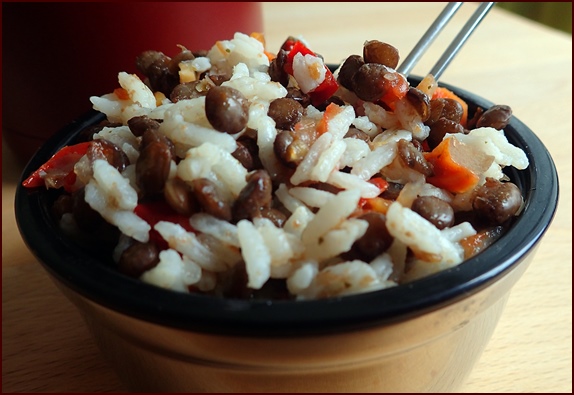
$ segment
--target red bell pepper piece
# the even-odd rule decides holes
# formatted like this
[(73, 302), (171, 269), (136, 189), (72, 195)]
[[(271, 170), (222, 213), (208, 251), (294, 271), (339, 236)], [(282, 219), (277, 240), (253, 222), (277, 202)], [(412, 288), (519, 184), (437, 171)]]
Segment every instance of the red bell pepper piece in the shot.
[(303, 55), (307, 55), (318, 56), (314, 52), (307, 47), (300, 41), (295, 41), (292, 46), (288, 54), (285, 62), (284, 69), (288, 74), (293, 75), (293, 60), (296, 54), (300, 53)]
[(84, 142), (77, 144), (63, 147), (46, 162), (30, 175), (27, 179), (22, 182), (22, 185), (27, 188), (33, 188), (43, 186), (50, 188), (58, 188), (62, 187), (68, 192), (73, 192), (76, 179), (74, 171), (74, 166), (81, 157), (85, 155), (91, 142)]
[(338, 89), (338, 84), (335, 78), (329, 69), (327, 67), (327, 71), (325, 75), (325, 79), (319, 86), (309, 93), (313, 105), (318, 105), (324, 102), (332, 96)]
[(291, 51), (291, 50), (296, 42), (301, 41), (296, 38), (291, 36), (289, 36), (282, 45), (281, 48), (281, 50), (287, 51)]
[[(383, 193), (383, 192), (387, 190), (389, 184), (386, 180), (381, 177), (373, 177), (367, 181), (371, 183), (376, 186), (379, 190), (379, 195)], [(359, 208), (363, 208), (368, 203), (372, 201), (376, 201), (374, 200), (378, 198), (361, 198), (358, 204)]]
[(386, 180), (381, 177), (374, 177), (369, 180), (368, 181), (368, 182), (373, 184), (379, 188), (380, 192), (381, 193), (382, 193), (387, 189), (389, 184)]
[[(332, 96), (338, 90), (338, 84), (332, 73), (325, 64), (325, 78), (321, 84), (308, 93), (311, 99), (312, 105), (318, 105), (324, 102)], [(286, 73), (293, 75), (293, 60), (296, 54), (309, 55), (317, 57), (317, 54), (310, 49), (301, 41), (291, 37), (286, 40), (282, 46), (282, 49), (289, 51), (284, 64), (283, 68)]]
[(409, 90), (409, 84), (407, 80), (401, 77), (397, 76), (394, 80), (384, 80), (385, 89), (385, 93), (383, 95), (378, 101), (382, 106), (394, 111), (396, 107), (396, 102), (404, 98)]
[(134, 210), (134, 213), (147, 222), (152, 228), (150, 232), (150, 240), (154, 242), (161, 250), (168, 249), (168, 244), (162, 237), (153, 227), (157, 223), (161, 221), (166, 221), (178, 224), (188, 231), (190, 232), (194, 231), (189, 221), (189, 217), (179, 214), (166, 202), (162, 200), (150, 201), (138, 204)]

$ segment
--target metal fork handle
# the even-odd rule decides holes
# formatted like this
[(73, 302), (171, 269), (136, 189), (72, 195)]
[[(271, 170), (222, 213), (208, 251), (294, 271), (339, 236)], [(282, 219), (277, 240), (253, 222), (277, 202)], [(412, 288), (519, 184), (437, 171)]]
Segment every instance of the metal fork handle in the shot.
[[(433, 23), (398, 68), (397, 71), (406, 76), (407, 76), (423, 54), (424, 54), (430, 45), (447, 24), (463, 3), (464, 2), (449, 2)], [(495, 2), (483, 2), (480, 5), (436, 63), (429, 73), (437, 80), (438, 80), (464, 44), (489, 11), (494, 6)]]
[(407, 76), (438, 35), (441, 32), (463, 3), (461, 2), (449, 2), (447, 5), (435, 20), (401, 64), (397, 67), (396, 71)]
[(428, 74), (434, 75), (435, 80), (438, 80), (448, 66), (454, 58), (461, 48), (495, 3), (493, 2), (485, 2), (480, 5), (455, 38)]

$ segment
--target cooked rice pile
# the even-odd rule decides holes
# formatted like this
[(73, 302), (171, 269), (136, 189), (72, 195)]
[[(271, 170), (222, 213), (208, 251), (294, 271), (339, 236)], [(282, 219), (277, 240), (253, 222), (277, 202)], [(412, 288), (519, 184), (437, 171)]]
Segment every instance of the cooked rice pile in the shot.
[[(436, 196), (464, 209), (464, 198), (425, 182), (425, 177), (406, 170), (398, 175), (396, 168), (397, 144), (400, 139), (410, 141), (428, 133), (428, 127), (401, 113), (399, 106), (394, 113), (370, 102), (359, 103), (352, 93), (340, 86), (337, 95), (349, 99), (327, 121), (326, 131), (318, 137), (290, 177), (278, 186), (274, 196), (290, 214), (282, 228), (266, 218), (244, 219), (233, 224), (201, 211), (188, 218), (194, 233), (176, 223), (161, 221), (152, 227), (133, 212), (139, 200), (134, 168), (138, 155), (139, 140), (126, 125), (131, 117), (145, 115), (161, 121), (160, 131), (174, 143), (178, 161), (172, 161), (170, 177), (178, 177), (187, 182), (206, 177), (215, 183), (229, 202), (233, 202), (247, 183), (249, 172), (232, 154), (237, 147), (236, 141), (245, 131), (232, 135), (215, 130), (206, 117), (205, 97), (172, 102), (163, 95), (154, 92), (138, 76), (122, 72), (118, 76), (119, 85), (128, 92), (129, 98), (120, 99), (115, 93), (91, 98), (94, 109), (104, 113), (109, 121), (123, 125), (104, 128), (92, 138), (108, 140), (121, 147), (132, 163), (121, 173), (103, 160), (96, 160), (83, 177), (87, 178), (85, 200), (109, 222), (121, 230), (123, 237), (115, 251), (117, 258), (126, 244), (124, 239), (131, 238), (141, 242), (148, 242), (152, 228), (167, 241), (169, 247), (161, 252), (159, 264), (141, 276), (142, 281), (172, 290), (207, 292), (216, 288), (220, 273), (245, 264), (248, 288), (259, 290), (271, 279), (282, 279), (293, 297), (300, 300), (339, 296), (389, 288), (458, 265), (466, 258), (460, 241), (478, 233), (468, 221), (440, 230), (409, 207), (416, 196)], [(270, 62), (261, 41), (239, 32), (232, 39), (218, 42), (207, 54), (181, 66), (183, 73), (199, 73), (215, 68), (233, 75), (221, 85), (236, 88), (249, 100), (249, 118), (247, 128), (256, 131), (261, 162), (272, 178), (276, 178), (282, 169), (272, 147), (278, 133), (273, 119), (267, 115), (270, 101), (287, 96), (287, 88), (271, 80), (267, 72)], [(348, 261), (341, 258), (366, 231), (369, 224), (356, 215), (361, 204), (378, 196), (382, 191), (369, 179), (386, 173), (405, 184), (397, 199), (384, 208), (388, 231), (394, 239), (390, 248), (369, 262), (355, 259)], [(525, 154), (507, 142), (502, 131), (487, 127), (454, 137), (494, 159), (478, 185), (488, 177), (503, 180), (502, 166), (513, 166), (523, 170), (528, 164)], [(326, 114), (310, 104), (301, 122), (316, 128)], [(313, 81), (296, 73), (289, 83), (294, 86), (304, 85), (307, 90), (313, 89)], [(343, 190), (337, 194), (308, 186), (310, 181), (328, 183)], [(345, 137), (351, 126), (370, 135), (371, 142)]]

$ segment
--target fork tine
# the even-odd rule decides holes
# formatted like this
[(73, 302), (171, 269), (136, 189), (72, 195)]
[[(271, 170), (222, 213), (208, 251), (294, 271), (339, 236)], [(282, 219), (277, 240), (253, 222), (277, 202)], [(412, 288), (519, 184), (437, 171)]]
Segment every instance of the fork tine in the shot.
[(446, 68), (451, 62), (466, 41), (475, 29), (494, 5), (496, 2), (485, 2), (480, 4), (480, 5), (455, 38), (429, 73), (434, 76), (435, 80), (438, 80)]
[[(464, 2), (449, 2), (441, 13), (421, 38), (402, 63), (396, 70), (407, 77), (409, 73), (437, 36), (443, 29)], [(494, 2), (483, 2), (479, 6), (434, 66), (429, 73), (437, 81), (454, 58), (466, 41), (490, 10), (496, 3)]]
[(396, 70), (403, 75), (407, 76), (423, 54), (424, 54), (430, 45), (458, 10), (463, 3), (461, 2), (449, 2), (418, 42), (398, 68)]

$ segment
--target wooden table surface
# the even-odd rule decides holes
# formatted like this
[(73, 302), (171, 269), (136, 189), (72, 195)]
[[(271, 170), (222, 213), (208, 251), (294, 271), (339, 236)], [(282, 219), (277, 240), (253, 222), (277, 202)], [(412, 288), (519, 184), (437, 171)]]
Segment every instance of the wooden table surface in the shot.
[[(572, 392), (572, 182), (572, 37), (495, 8), (491, 11), (442, 76), (442, 81), (476, 93), (496, 103), (511, 105), (515, 115), (533, 129), (548, 148), (557, 166), (560, 180), (560, 200), (557, 215), (540, 246), (533, 262), (513, 290), (503, 316), (488, 346), (462, 391), (469, 392)], [(58, 291), (21, 240), (15, 224), (13, 205), (15, 186), (22, 168), (3, 143), (2, 163), (2, 392), (125, 392), (125, 388), (99, 354), (77, 311)], [(288, 35), (302, 35), (329, 63), (338, 63), (350, 54), (360, 53), (364, 40), (375, 39), (389, 42), (398, 48), (403, 60), (446, 3), (405, 3), (262, 3), (268, 49), (275, 51)], [(476, 3), (464, 5), (412, 72), (421, 76), (427, 73), (476, 7)]]

